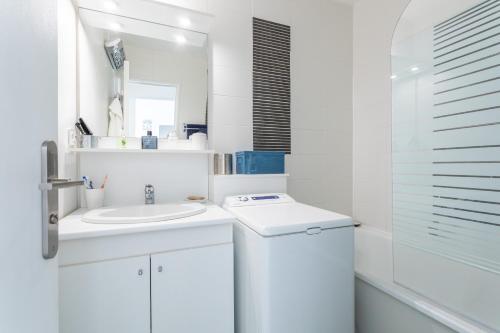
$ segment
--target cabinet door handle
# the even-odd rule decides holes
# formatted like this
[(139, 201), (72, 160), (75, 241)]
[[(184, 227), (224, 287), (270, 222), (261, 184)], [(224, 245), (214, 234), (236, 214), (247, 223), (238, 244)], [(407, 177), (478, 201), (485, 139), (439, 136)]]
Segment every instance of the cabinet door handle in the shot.
[(141, 276), (143, 275), (143, 269), (139, 269), (138, 271), (138, 275)]
[(163, 266), (159, 265), (161, 266), (158, 266), (158, 271), (160, 274), (163, 270)]

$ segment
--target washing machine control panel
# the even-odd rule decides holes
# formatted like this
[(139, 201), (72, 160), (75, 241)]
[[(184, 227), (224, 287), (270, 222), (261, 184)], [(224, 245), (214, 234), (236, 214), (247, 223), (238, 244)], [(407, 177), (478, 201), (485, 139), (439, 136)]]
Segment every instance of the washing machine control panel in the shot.
[(286, 194), (277, 193), (279, 194), (252, 194), (226, 197), (225, 201), (224, 206), (232, 207), (245, 206), (266, 205), (273, 204), (279, 204), (295, 202), (295, 200)]
[[(278, 195), (264, 195), (260, 196), (253, 196), (252, 195), (251, 200), (259, 201), (264, 200), (279, 200), (280, 198), (280, 196)], [(247, 197), (244, 198), (247, 199)]]

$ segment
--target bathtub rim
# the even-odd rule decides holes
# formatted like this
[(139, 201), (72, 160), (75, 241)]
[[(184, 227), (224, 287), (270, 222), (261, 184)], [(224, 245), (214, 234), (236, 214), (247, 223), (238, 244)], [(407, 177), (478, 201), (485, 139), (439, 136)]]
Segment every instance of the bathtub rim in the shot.
[[(405, 287), (400, 285), (393, 281), (387, 281), (382, 277), (378, 277), (373, 274), (360, 271), (359, 267), (355, 264), (355, 277), (408, 306), (430, 318), (442, 324), (459, 333), (499, 333), (498, 331), (471, 320), (444, 307)], [(392, 251), (392, 233), (364, 225), (355, 229), (355, 232), (369, 233), (376, 237), (380, 237), (391, 242), (391, 261), (393, 260)], [(392, 271), (390, 275), (394, 276)]]

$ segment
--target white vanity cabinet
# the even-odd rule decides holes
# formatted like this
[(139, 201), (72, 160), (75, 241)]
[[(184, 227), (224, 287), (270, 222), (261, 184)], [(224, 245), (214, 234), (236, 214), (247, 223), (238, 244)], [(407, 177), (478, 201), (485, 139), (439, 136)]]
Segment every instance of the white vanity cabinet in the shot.
[(109, 333), (113, 332), (126, 333), (197, 333), (206, 332), (233, 333), (233, 244), (220, 245), (155, 254), (147, 256), (60, 267), (60, 333)]
[(210, 206), (205, 213), (182, 219), (157, 223), (103, 225), (82, 223), (78, 211), (60, 222), (59, 281), (60, 333), (234, 333), (233, 230), (234, 217), (216, 206)]
[(62, 267), (59, 270), (59, 283), (60, 333), (109, 333), (113, 332), (128, 333), (150, 333), (150, 256), (145, 256), (138, 257)]
[(152, 333), (167, 333), (171, 332), (194, 333), (210, 332), (225, 333), (233, 332), (234, 328), (232, 317), (227, 315), (233, 312), (233, 244), (215, 246), (151, 255), (151, 285)]

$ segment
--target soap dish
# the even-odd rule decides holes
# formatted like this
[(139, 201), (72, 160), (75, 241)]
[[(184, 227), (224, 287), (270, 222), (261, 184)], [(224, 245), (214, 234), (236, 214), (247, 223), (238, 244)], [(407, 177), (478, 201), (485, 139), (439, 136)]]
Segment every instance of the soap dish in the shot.
[(185, 201), (191, 202), (202, 203), (206, 203), (208, 201), (206, 197), (202, 196), (193, 195), (186, 197)]

